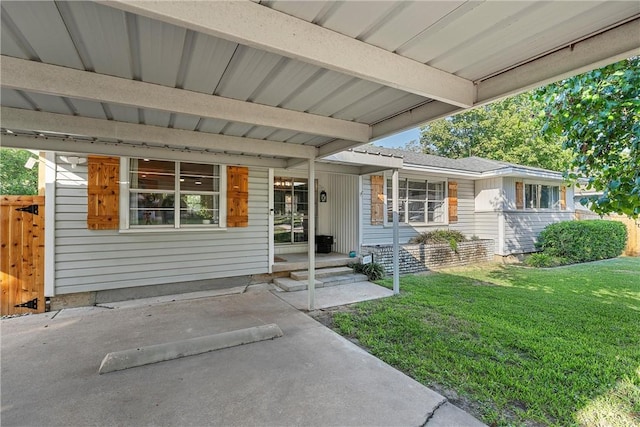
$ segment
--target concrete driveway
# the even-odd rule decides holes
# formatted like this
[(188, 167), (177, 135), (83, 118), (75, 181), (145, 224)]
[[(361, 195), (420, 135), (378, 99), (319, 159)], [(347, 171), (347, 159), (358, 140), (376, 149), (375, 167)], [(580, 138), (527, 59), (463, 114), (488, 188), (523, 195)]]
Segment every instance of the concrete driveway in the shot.
[[(307, 425), (330, 426), (357, 425), (432, 426), (481, 425), (477, 420), (450, 404), (441, 396), (377, 359), (267, 291), (261, 290), (236, 295), (113, 309), (100, 308), (72, 309), (2, 321), (1, 420), (3, 426), (24, 425), (160, 425), (175, 426), (198, 425)], [(284, 333), (283, 337), (130, 369), (99, 375), (98, 368), (105, 353), (262, 325), (276, 323)]]

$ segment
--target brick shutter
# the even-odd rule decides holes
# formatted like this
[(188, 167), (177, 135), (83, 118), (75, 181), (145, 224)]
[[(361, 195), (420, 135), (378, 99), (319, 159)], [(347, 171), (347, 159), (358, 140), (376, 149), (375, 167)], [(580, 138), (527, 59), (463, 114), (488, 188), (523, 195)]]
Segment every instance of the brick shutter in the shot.
[(515, 183), (516, 189), (516, 209), (524, 209), (524, 189), (523, 182), (517, 182)]
[(248, 200), (249, 196), (248, 187), (248, 167), (228, 166), (227, 169), (227, 227), (248, 227)]
[(561, 186), (560, 189), (560, 206), (561, 210), (566, 210), (567, 189), (566, 186)]
[(383, 224), (384, 218), (384, 176), (370, 176), (371, 184), (371, 225), (379, 225)]
[(119, 229), (119, 171), (120, 161), (118, 157), (88, 156), (88, 204), (87, 223), (88, 229), (94, 230)]
[(448, 215), (449, 223), (454, 223), (458, 221), (458, 209), (457, 186), (457, 182), (453, 181), (448, 181)]

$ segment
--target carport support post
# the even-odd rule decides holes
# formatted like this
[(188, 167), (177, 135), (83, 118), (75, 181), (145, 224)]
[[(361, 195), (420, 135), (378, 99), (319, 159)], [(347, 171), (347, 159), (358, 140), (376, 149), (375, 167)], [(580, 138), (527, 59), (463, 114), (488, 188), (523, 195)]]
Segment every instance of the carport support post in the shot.
[(315, 208), (315, 158), (310, 158), (308, 162), (308, 226), (307, 230), (308, 236), (308, 311), (314, 310), (315, 306)]
[(392, 176), (392, 203), (393, 225), (393, 292), (395, 295), (399, 294), (399, 216), (398, 212), (399, 200), (398, 201), (399, 193), (398, 184), (399, 186), (398, 169), (394, 169)]

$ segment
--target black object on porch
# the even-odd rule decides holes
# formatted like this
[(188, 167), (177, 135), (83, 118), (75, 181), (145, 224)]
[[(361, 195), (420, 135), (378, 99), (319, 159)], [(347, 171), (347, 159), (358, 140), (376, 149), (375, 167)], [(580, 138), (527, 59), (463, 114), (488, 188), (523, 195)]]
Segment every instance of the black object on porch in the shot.
[(334, 240), (333, 241), (333, 236), (329, 235), (315, 235), (316, 247), (316, 253), (322, 253), (326, 254), (331, 253)]

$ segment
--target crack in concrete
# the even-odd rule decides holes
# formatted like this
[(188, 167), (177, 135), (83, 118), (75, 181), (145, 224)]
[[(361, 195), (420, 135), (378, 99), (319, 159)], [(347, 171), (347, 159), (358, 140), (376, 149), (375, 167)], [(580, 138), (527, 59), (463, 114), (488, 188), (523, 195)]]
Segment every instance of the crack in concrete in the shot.
[(437, 404), (433, 410), (429, 413), (428, 412), (425, 422), (419, 427), (426, 427), (429, 422), (434, 416), (437, 411), (445, 404), (449, 401), (445, 398)]
[(116, 309), (114, 308), (116, 307), (107, 305), (107, 303), (103, 303), (105, 304), (96, 304), (95, 307), (103, 308), (108, 309)]

